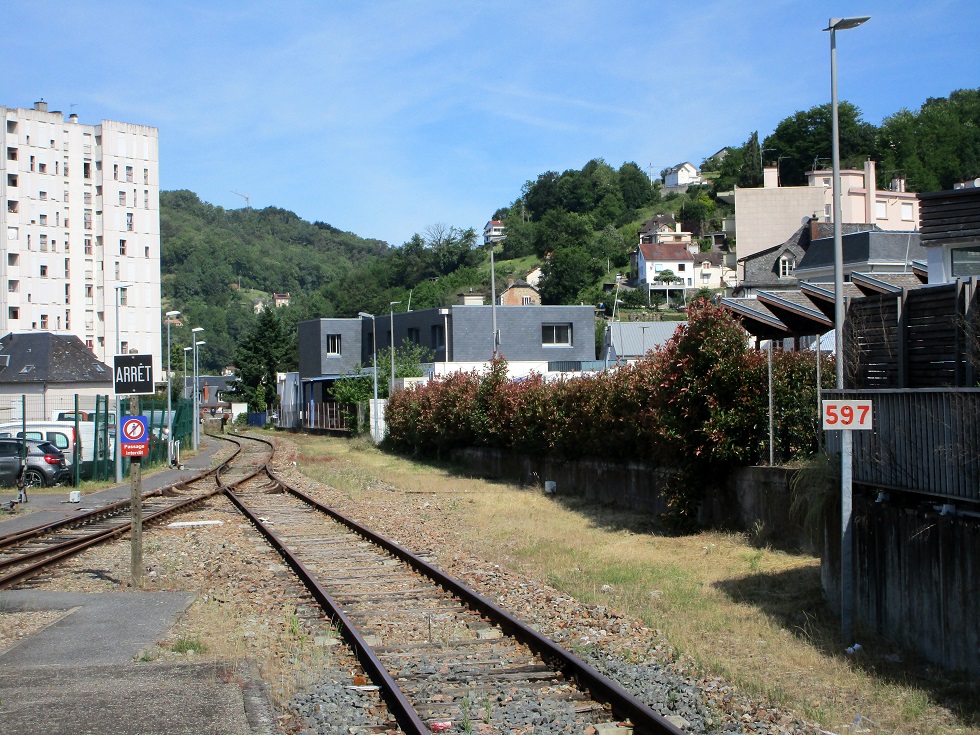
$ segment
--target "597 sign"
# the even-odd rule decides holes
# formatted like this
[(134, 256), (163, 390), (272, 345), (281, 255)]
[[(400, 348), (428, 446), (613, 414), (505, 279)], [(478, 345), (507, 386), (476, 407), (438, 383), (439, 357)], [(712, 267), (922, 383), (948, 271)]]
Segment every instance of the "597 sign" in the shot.
[(872, 401), (841, 401), (829, 400), (822, 402), (822, 429), (827, 430), (872, 430)]

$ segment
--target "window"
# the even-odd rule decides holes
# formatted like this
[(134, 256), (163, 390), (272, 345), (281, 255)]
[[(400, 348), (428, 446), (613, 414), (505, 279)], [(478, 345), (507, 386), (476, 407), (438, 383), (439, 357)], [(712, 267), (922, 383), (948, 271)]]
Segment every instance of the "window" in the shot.
[(127, 243), (125, 239), (119, 239), (119, 254), (124, 256), (126, 253), (126, 247)]
[(677, 266), (677, 271), (680, 272), (684, 272), (686, 268), (686, 264), (680, 262)]
[(148, 191), (144, 189), (144, 209), (148, 209)]
[(887, 219), (888, 215), (887, 210), (887, 202), (883, 200), (876, 200), (875, 205), (875, 213), (876, 219)]
[(118, 180), (118, 164), (114, 164), (113, 167), (113, 178), (114, 180)]
[(47, 277), (48, 273), (48, 269), (47, 265), (41, 265), (40, 268), (40, 276), (43, 277)]
[(40, 246), (40, 250), (43, 252), (47, 252), (48, 248), (48, 237), (46, 234), (42, 234), (39, 236)]
[(662, 264), (656, 264), (655, 263), (654, 268), (655, 273), (658, 273), (664, 270), (664, 268)]
[(7, 258), (7, 262), (8, 266), (15, 266), (19, 265), (19, 255), (14, 253), (8, 253)]
[(134, 224), (133, 213), (130, 212), (126, 214), (126, 227), (127, 231), (134, 231)]
[(133, 182), (133, 166), (125, 166), (126, 178), (126, 182)]
[[(70, 284), (66, 283), (64, 287), (65, 293), (65, 303), (70, 305)], [(67, 316), (66, 318), (66, 324), (67, 322)]]
[(84, 204), (88, 205), (92, 205), (92, 195), (91, 191), (85, 191), (83, 196), (83, 200)]
[(19, 205), (17, 200), (7, 200), (7, 209), (8, 213), (17, 213), (19, 210)]
[(39, 198), (42, 202), (47, 200), (47, 192), (45, 191), (40, 191), (39, 194)]
[(144, 257), (148, 259), (149, 257), (150, 259), (150, 247), (145, 245), (144, 250)]
[(65, 278), (70, 278), (70, 259), (66, 258), (64, 260), (64, 270)]
[(702, 271), (701, 274), (701, 279), (702, 283), (708, 283), (710, 280), (711, 276), (710, 272), (706, 271)]
[(530, 296), (522, 296), (522, 305), (526, 306), (531, 305), (533, 304), (532, 297)]
[(980, 247), (969, 247), (965, 248), (952, 249), (950, 252), (952, 275), (955, 277), (963, 277), (976, 275), (980, 275)]
[(784, 255), (779, 259), (779, 273), (780, 277), (791, 277), (795, 269), (795, 258)]
[(445, 348), (445, 333), (443, 325), (432, 325), (431, 330), (431, 338), (433, 346), (437, 349)]
[(29, 169), (32, 173), (35, 169), (35, 158), (34, 156), (30, 156), (29, 161)]
[(91, 162), (86, 160), (83, 164), (83, 178), (87, 179), (91, 179)]
[(84, 254), (88, 255), (92, 255), (92, 242), (91, 238), (84, 238)]
[(410, 342), (415, 345), (419, 345), (421, 340), (420, 337), (420, 329), (411, 327), (407, 329), (407, 337)]
[(542, 346), (572, 346), (572, 326), (569, 322), (568, 324), (548, 324), (542, 325)]
[(903, 202), (901, 206), (901, 215), (902, 221), (913, 221), (914, 217), (914, 205), (910, 202)]
[(18, 187), (18, 175), (14, 174), (7, 174), (7, 183), (8, 187)]
[(48, 218), (46, 214), (40, 214), (39, 217), (39, 224), (42, 226), (46, 226), (48, 223)]
[(329, 334), (325, 336), (325, 353), (331, 355), (342, 355), (341, 348), (342, 341), (341, 339), (342, 335), (338, 334)]
[(19, 280), (8, 280), (8, 293), (15, 293), (19, 292)]
[(93, 297), (93, 292), (94, 288), (92, 284), (85, 284), (85, 298), (90, 301)]
[(44, 330), (48, 329), (48, 315), (42, 314), (40, 317), (40, 329)]
[(46, 173), (46, 163), (39, 163), (38, 166), (38, 172), (41, 173)]
[(11, 306), (12, 307), (8, 307), (8, 319), (15, 320), (19, 319), (19, 308)]
[(118, 195), (119, 205), (122, 206), (126, 206), (126, 195), (125, 191), (119, 191)]
[(128, 341), (120, 341), (120, 354), (127, 354), (129, 351), (129, 345)]
[(143, 172), (143, 181), (144, 185), (148, 185), (148, 169), (144, 167)]
[(83, 216), (83, 225), (85, 230), (92, 230), (92, 210), (85, 210)]

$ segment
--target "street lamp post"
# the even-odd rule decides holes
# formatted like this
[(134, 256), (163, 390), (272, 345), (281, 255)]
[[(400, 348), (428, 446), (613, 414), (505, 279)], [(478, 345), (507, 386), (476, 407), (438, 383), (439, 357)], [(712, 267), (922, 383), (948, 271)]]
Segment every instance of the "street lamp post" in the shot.
[(374, 401), (371, 412), (373, 423), (373, 437), (376, 443), (378, 439), (377, 403), (378, 397), (377, 362), (376, 321), (374, 315), (359, 311), (358, 316), (364, 318), (370, 318), (372, 322), (373, 352), (373, 385)]
[[(120, 418), (121, 414), (121, 399), (116, 395), (115, 402), (116, 428), (114, 442), (114, 455), (115, 481), (117, 484), (122, 482), (122, 468), (120, 428), (121, 424)], [(119, 318), (122, 293), (133, 285), (130, 283), (121, 283), (114, 286), (115, 294), (115, 319), (116, 345), (115, 354), (121, 354), (121, 334)]]
[(198, 346), (205, 343), (197, 339), (199, 333), (205, 330), (201, 327), (196, 327), (191, 330), (192, 334), (192, 339), (193, 357), (192, 361), (193, 377), (192, 399), (193, 411), (193, 419), (192, 438), (193, 448), (196, 452), (199, 446), (199, 422), (200, 414), (197, 385), (198, 381)]
[(175, 310), (164, 313), (167, 320), (167, 422), (168, 454), (168, 462), (172, 461), (173, 451), (172, 407), (171, 368), (171, 335), (170, 326), (173, 318), (180, 315), (180, 311)]
[(193, 347), (189, 346), (183, 348), (184, 357), (183, 366), (183, 387), (182, 394), (186, 394), (187, 387), (186, 374), (188, 352), (192, 352)]
[(394, 391), (395, 371), (395, 341), (394, 334), (393, 311), (393, 307), (400, 304), (400, 301), (390, 302), (390, 326), (391, 342), (390, 346), (391, 352), (391, 372), (389, 386), (389, 398)]
[[(831, 18), (825, 31), (830, 33), (831, 69), (833, 202), (835, 313), (836, 390), (841, 391), (844, 387), (844, 346), (843, 337), (844, 315), (842, 231), (838, 101), (837, 87), (836, 31), (856, 28), (871, 18), (865, 17)], [(851, 430), (841, 430), (841, 484), (842, 488), (841, 543), (841, 635), (845, 644), (849, 644), (853, 636), (852, 534), (853, 530), (851, 489), (852, 485), (852, 437)], [(867, 182), (869, 189), (874, 184)]]

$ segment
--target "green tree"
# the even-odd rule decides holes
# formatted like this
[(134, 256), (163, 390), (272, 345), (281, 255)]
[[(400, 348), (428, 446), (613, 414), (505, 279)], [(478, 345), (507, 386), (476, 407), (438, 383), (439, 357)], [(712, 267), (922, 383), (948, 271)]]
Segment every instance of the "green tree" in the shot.
[(604, 272), (604, 264), (590, 255), (589, 251), (582, 247), (564, 247), (554, 251), (552, 255), (542, 266), (542, 278), (539, 284), (539, 291), (544, 304), (570, 304), (576, 302), (581, 291), (591, 285)]
[[(798, 112), (780, 122), (773, 133), (764, 140), (763, 146), (772, 158), (779, 160), (780, 184), (787, 186), (806, 185), (806, 172), (820, 166), (829, 166), (831, 158), (831, 107), (829, 103)], [(839, 105), (840, 157), (843, 166), (860, 166), (864, 160), (874, 154), (877, 127), (862, 120), (859, 108), (843, 100)]]
[(278, 405), (277, 387), (277, 375), (284, 361), (290, 343), (275, 309), (266, 307), (260, 314), (253, 328), (240, 343), (236, 352), (237, 378), (233, 393), (247, 401), (250, 411), (259, 411), (274, 408)]

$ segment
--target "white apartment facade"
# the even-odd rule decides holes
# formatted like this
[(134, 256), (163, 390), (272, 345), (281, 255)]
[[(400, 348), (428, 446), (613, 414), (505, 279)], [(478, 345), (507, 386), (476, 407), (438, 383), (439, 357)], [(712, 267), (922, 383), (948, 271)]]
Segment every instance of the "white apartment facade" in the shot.
[(0, 107), (0, 289), (5, 299), (0, 314), (0, 334), (41, 331), (78, 336), (100, 359), (110, 364), (118, 346), (123, 353), (153, 354), (154, 374), (161, 377), (159, 177), (158, 132), (154, 127), (104, 120), (98, 125), (79, 124), (77, 116), (49, 110), (43, 99), (31, 109)]

